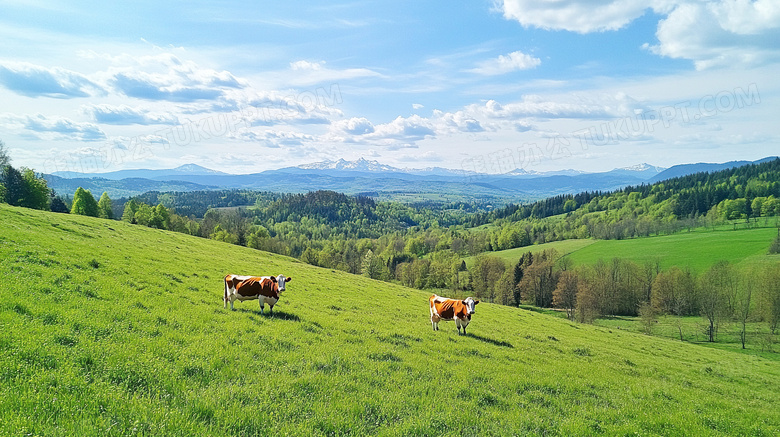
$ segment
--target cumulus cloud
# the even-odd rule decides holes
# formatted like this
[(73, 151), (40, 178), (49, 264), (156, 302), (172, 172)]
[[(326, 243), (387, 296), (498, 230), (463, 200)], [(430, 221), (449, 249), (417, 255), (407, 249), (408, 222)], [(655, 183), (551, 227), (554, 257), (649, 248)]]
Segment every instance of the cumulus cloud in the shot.
[(87, 123), (75, 122), (67, 118), (59, 117), (55, 117), (49, 118), (41, 114), (33, 116), (27, 115), (3, 114), (0, 118), (0, 124), (11, 130), (16, 131), (23, 135), (28, 135), (35, 138), (50, 140), (96, 141), (107, 139), (105, 133), (96, 125), (92, 123)]
[(375, 132), (374, 126), (367, 118), (355, 118), (357, 117), (344, 120), (340, 120), (333, 123), (333, 127), (336, 129), (352, 135), (363, 135)]
[(406, 118), (400, 116), (388, 123), (375, 126), (375, 130), (373, 135), (377, 138), (398, 140), (414, 142), (422, 140), (428, 137), (435, 137), (436, 133), (433, 124), (426, 118), (421, 117), (416, 114)]
[(227, 71), (219, 71), (201, 67), (191, 61), (184, 61), (172, 54), (166, 53), (161, 55), (132, 58), (130, 62), (120, 67), (112, 67), (108, 72), (106, 81), (116, 92), (132, 97), (149, 100), (159, 100), (175, 102), (192, 102), (200, 100), (208, 100), (220, 98), (227, 89), (241, 89), (247, 85)]
[(473, 113), (488, 118), (498, 119), (517, 120), (527, 118), (569, 118), (573, 119), (596, 118), (609, 118), (616, 114), (606, 105), (590, 101), (554, 101), (535, 96), (525, 96), (521, 102), (502, 104), (494, 100), (489, 100), (483, 105), (472, 105), (467, 109)]
[(499, 75), (508, 73), (514, 71), (531, 69), (536, 67), (541, 64), (541, 60), (537, 58), (519, 51), (515, 51), (505, 55), (501, 55), (497, 58), (484, 61), (475, 68), (468, 71), (483, 75)]
[(46, 97), (64, 99), (83, 97), (87, 97), (104, 92), (102, 88), (84, 75), (58, 67), (48, 68), (27, 63), (12, 62), (0, 65), (0, 83), (13, 92), (30, 97)]
[(542, 2), (530, 0), (503, 0), (498, 6), (506, 19), (517, 21), (524, 26), (553, 30), (563, 30), (581, 33), (619, 30), (650, 10), (665, 17), (659, 21), (656, 34), (657, 44), (646, 43), (645, 47), (657, 55), (694, 61), (696, 69), (736, 65), (753, 66), (780, 59), (780, 49), (776, 43), (780, 38), (780, 3), (775, 0), (653, 0), (646, 2), (639, 0), (614, 0), (606, 2), (595, 0), (563, 0), (552, 2)]
[(257, 131), (244, 131), (231, 135), (234, 138), (244, 141), (259, 144), (265, 147), (270, 148), (297, 147), (317, 140), (314, 136), (297, 132), (269, 130)]
[(240, 112), (242, 117), (252, 126), (271, 126), (285, 124), (289, 125), (326, 124), (343, 117), (343, 113), (333, 105), (341, 102), (341, 96), (337, 86), (329, 90), (319, 89), (315, 92), (285, 93), (274, 91), (255, 92), (251, 94), (231, 95), (226, 98), (219, 99), (210, 109), (216, 111), (223, 111), (227, 110)]
[(553, 2), (532, 0), (504, 0), (501, 8), (505, 18), (515, 20), (528, 27), (534, 27), (552, 30), (565, 30), (582, 33), (620, 29), (643, 14), (648, 7), (647, 1), (638, 0), (615, 0), (606, 2), (599, 0), (562, 0)]
[(768, 61), (780, 59), (780, 49), (775, 41), (780, 40), (780, 3), (760, 0), (755, 2), (740, 1), (728, 2), (724, 1), (701, 3), (683, 3), (674, 8), (665, 19), (660, 21), (656, 34), (659, 44), (644, 46), (656, 54), (667, 57), (693, 60), (698, 70), (710, 68), (738, 65), (745, 66), (759, 65)]
[(438, 111), (434, 111), (434, 117), (443, 128), (450, 128), (449, 130), (457, 132), (482, 132), (486, 130), (479, 121), (472, 116), (467, 114), (463, 111), (459, 111), (452, 113), (446, 113), (436, 110)]
[(126, 105), (122, 105), (116, 106), (104, 104), (98, 105), (90, 105), (82, 107), (83, 112), (90, 116), (96, 123), (119, 125), (130, 125), (135, 124), (144, 125), (167, 124), (177, 124), (178, 118), (169, 114), (155, 114), (145, 109), (131, 107)]

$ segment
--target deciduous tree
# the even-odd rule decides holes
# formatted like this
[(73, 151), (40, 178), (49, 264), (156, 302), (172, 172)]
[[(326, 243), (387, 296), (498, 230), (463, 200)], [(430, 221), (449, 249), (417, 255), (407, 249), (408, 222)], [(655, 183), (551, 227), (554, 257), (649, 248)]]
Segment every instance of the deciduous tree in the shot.
[(97, 201), (94, 198), (89, 190), (86, 190), (81, 187), (78, 187), (74, 194), (71, 212), (72, 214), (85, 215), (87, 216), (98, 217), (99, 210)]
[(98, 202), (98, 217), (108, 219), (113, 219), (112, 202), (107, 192), (103, 192)]
[(577, 273), (571, 270), (567, 270), (562, 272), (558, 280), (557, 286), (553, 293), (553, 305), (558, 308), (562, 308), (566, 311), (567, 317), (571, 320), (575, 320), (575, 313), (577, 302), (578, 282), (579, 278)]
[(700, 279), (701, 288), (700, 306), (702, 316), (708, 321), (708, 338), (710, 342), (714, 342), (716, 337), (718, 328), (721, 320), (729, 315), (726, 294), (734, 294), (737, 286), (737, 279), (731, 266), (727, 261), (720, 261), (714, 265), (702, 275)]

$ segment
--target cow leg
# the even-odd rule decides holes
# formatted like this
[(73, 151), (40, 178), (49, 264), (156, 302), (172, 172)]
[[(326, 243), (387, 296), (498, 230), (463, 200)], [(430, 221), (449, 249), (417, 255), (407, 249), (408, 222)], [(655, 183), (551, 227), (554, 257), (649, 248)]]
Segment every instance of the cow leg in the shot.
[(262, 303), (261, 302), (260, 307), (261, 315), (264, 315), (264, 304)]
[(273, 313), (273, 305), (269, 305), (269, 315), (272, 315)]
[(234, 296), (230, 296), (229, 300), (230, 306), (231, 311), (234, 311), (234, 300), (235, 300)]

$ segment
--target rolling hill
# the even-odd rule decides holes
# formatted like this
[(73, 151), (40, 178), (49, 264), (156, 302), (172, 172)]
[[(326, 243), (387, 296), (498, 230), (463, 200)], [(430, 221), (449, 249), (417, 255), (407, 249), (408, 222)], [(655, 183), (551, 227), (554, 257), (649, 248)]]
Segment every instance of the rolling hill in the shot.
[[(780, 367), (777, 360), (731, 353), (683, 343), (570, 322), (520, 309), (481, 303), (466, 336), (459, 337), (453, 324), (443, 324), (438, 332), (431, 331), (427, 305), (428, 293), (304, 264), (293, 259), (203, 239), (112, 221), (50, 213), (0, 205), (0, 327), (0, 434), (5, 435), (475, 435), (777, 435), (780, 431)], [(222, 276), (228, 272), (263, 275), (283, 273), (294, 278), (272, 316), (260, 316), (256, 302), (238, 303), (235, 313), (222, 308)]]
[[(780, 257), (766, 253), (774, 237), (778, 235), (777, 228), (769, 227), (733, 230), (731, 227), (723, 226), (715, 230), (709, 229), (697, 229), (691, 232), (684, 232), (668, 235), (619, 240), (573, 239), (486, 253), (504, 260), (508, 266), (514, 266), (525, 252), (538, 253), (548, 249), (554, 249), (561, 255), (568, 256), (575, 266), (582, 264), (593, 264), (600, 260), (606, 261), (616, 258), (633, 261), (639, 264), (658, 262), (662, 270), (671, 267), (689, 268), (696, 273), (700, 273), (719, 261), (726, 260), (733, 264), (746, 266), (758, 263), (780, 261)], [(470, 257), (465, 260), (469, 266), (474, 257)]]

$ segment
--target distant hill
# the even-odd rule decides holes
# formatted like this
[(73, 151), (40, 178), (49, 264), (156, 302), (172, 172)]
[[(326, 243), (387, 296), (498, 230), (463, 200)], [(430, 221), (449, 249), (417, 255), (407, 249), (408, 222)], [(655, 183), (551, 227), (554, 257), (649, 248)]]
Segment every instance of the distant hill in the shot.
[(210, 190), (219, 189), (215, 185), (203, 185), (191, 182), (181, 181), (159, 181), (141, 178), (126, 178), (119, 180), (114, 180), (102, 178), (67, 178), (51, 175), (43, 175), (49, 188), (54, 189), (57, 194), (64, 196), (68, 195), (72, 196), (78, 187), (90, 190), (93, 196), (99, 197), (103, 192), (107, 192), (110, 197), (114, 198), (134, 196), (150, 191), (187, 191)]
[(742, 166), (750, 164), (756, 164), (774, 160), (779, 157), (769, 157), (754, 161), (732, 161), (724, 163), (701, 163), (676, 165), (660, 172), (647, 181), (653, 183), (665, 180), (689, 175), (702, 172), (713, 172)]
[(107, 191), (111, 196), (137, 195), (150, 190), (188, 191), (206, 189), (244, 189), (296, 193), (320, 190), (331, 190), (348, 194), (366, 194), (383, 199), (410, 198), (419, 200), (444, 202), (482, 200), (496, 203), (525, 202), (561, 194), (573, 193), (585, 190), (613, 190), (628, 185), (641, 183), (662, 169), (647, 164), (600, 173), (585, 173), (569, 170), (546, 172), (535, 172), (518, 169), (506, 174), (485, 174), (435, 167), (423, 169), (402, 169), (363, 159), (348, 161), (341, 159), (249, 174), (234, 175), (191, 164), (172, 169), (152, 170), (146, 169), (96, 173), (57, 172), (47, 178), (51, 188), (62, 194), (72, 193), (77, 186), (89, 187), (93, 192)]
[[(94, 192), (106, 191), (112, 196), (136, 195), (150, 190), (165, 191), (187, 191), (209, 189), (243, 189), (292, 193), (302, 193), (319, 190), (330, 190), (348, 194), (365, 194), (382, 199), (408, 199), (410, 195), (419, 200), (438, 199), (443, 202), (480, 200), (501, 204), (533, 201), (555, 196), (590, 191), (611, 191), (634, 185), (647, 184), (704, 171), (715, 171), (753, 163), (748, 161), (737, 161), (720, 164), (685, 164), (666, 169), (645, 163), (598, 173), (587, 173), (570, 170), (539, 172), (518, 169), (502, 174), (485, 174), (434, 167), (425, 169), (401, 169), (360, 158), (355, 161), (328, 161), (248, 174), (234, 175), (192, 164), (183, 165), (174, 169), (148, 170), (123, 170), (105, 173), (92, 173), (58, 172), (47, 178), (51, 188), (62, 194), (72, 193), (78, 185), (88, 184)], [(775, 158), (766, 158), (755, 162), (763, 162)]]
[(98, 178), (110, 180), (135, 179), (146, 179), (163, 181), (182, 180), (181, 178), (187, 176), (204, 176), (227, 175), (227, 173), (209, 169), (195, 164), (186, 164), (173, 169), (162, 169), (152, 170), (148, 169), (124, 170), (102, 173), (85, 173), (64, 171), (51, 173), (52, 175), (67, 179), (86, 178)]

